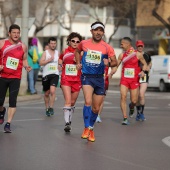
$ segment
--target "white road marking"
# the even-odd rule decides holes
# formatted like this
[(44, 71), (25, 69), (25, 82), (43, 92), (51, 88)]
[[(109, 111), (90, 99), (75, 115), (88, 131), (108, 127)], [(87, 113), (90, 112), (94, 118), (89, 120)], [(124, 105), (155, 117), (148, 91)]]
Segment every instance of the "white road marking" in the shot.
[[(104, 106), (104, 109), (120, 109), (120, 106)], [(159, 107), (145, 107), (145, 109), (152, 110), (157, 110), (161, 108)], [(18, 106), (18, 108), (27, 109), (28, 109), (32, 108), (31, 104), (30, 106)], [(81, 106), (77, 106), (74, 108), (79, 109), (83, 109), (83, 106), (79, 107)], [(42, 107), (38, 106), (40, 107), (36, 107), (35, 105), (34, 109), (42, 109)], [(64, 108), (62, 107), (56, 107), (62, 109)], [(166, 108), (165, 106), (164, 108)], [(169, 108), (168, 106), (167, 108)]]
[(162, 140), (163, 143), (170, 147), (170, 136), (167, 137), (163, 139)]
[(41, 121), (46, 119), (22, 119), (20, 120), (13, 120), (13, 121), (17, 122), (24, 121), (22, 122), (27, 121)]

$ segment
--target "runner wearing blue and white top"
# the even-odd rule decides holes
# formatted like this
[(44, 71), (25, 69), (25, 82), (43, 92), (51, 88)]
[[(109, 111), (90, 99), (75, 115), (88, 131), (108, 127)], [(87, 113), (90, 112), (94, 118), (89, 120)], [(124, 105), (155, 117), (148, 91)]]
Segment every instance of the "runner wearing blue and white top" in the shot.
[[(84, 129), (81, 137), (84, 139), (88, 139), (89, 141), (94, 142), (95, 140), (93, 128), (100, 108), (100, 106), (103, 100), (103, 96), (105, 95), (104, 76), (104, 71), (106, 66), (112, 67), (117, 66), (117, 61), (115, 55), (114, 49), (108, 44), (104, 41), (103, 42), (102, 38), (104, 34), (105, 27), (103, 23), (97, 21), (91, 25), (91, 30), (92, 38), (85, 40), (81, 41), (77, 48), (75, 52), (76, 63), (77, 65), (77, 69), (81, 69), (82, 67), (82, 75), (81, 79), (82, 83), (82, 87), (84, 95), (85, 100), (83, 110), (84, 125)], [(81, 58), (81, 54), (83, 50), (83, 55)]]
[(49, 49), (45, 51), (44, 52), (40, 60), (40, 65), (43, 66), (43, 73), (42, 82), (44, 94), (44, 98), (46, 109), (46, 115), (49, 116), (54, 114), (54, 109), (53, 109), (56, 93), (56, 89), (58, 82), (59, 78), (58, 61), (59, 57), (58, 55), (58, 51), (54, 49), (56, 49), (57, 42), (55, 38), (54, 37), (50, 37), (48, 43)]

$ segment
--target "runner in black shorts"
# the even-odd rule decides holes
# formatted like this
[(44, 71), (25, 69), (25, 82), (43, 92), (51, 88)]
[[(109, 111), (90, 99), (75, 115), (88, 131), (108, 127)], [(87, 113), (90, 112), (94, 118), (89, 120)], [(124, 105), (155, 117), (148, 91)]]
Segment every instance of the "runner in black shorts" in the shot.
[[(144, 44), (143, 41), (139, 40), (136, 43), (137, 51), (138, 51), (143, 54), (143, 56), (147, 64), (147, 70), (145, 72), (145, 76), (139, 80), (140, 84), (139, 92), (139, 96), (137, 106), (136, 104), (137, 112), (136, 121), (142, 121), (146, 120), (144, 114), (145, 99), (145, 95), (147, 88), (149, 80), (149, 71), (151, 67), (151, 58), (149, 54), (145, 52), (143, 52), (144, 48)], [(140, 63), (141, 67), (141, 71), (142, 70), (142, 66)]]
[(56, 49), (57, 41), (54, 37), (50, 37), (48, 41), (48, 47), (50, 48), (43, 52), (41, 59), (40, 60), (40, 65), (43, 66), (43, 75), (42, 82), (44, 94), (44, 98), (46, 110), (46, 115), (49, 116), (54, 114), (54, 110), (53, 108), (55, 100), (56, 94), (56, 89), (58, 82), (59, 78), (58, 61), (58, 52)]
[(46, 91), (50, 89), (50, 86), (54, 86), (57, 87), (59, 78), (59, 75), (53, 74), (49, 75), (48, 75), (42, 78), (43, 91)]
[(15, 114), (16, 110), (16, 108), (17, 98), (20, 86), (20, 81), (22, 73), (22, 67), (24, 66), (26, 70), (26, 71), (30, 72), (31, 68), (28, 64), (27, 59), (27, 47), (20, 40), (20, 28), (18, 25), (14, 24), (9, 27), (9, 38), (1, 40), (0, 41), (0, 124), (3, 124), (6, 111), (6, 108), (4, 107), (4, 103), (7, 91), (9, 88), (9, 100), (8, 117), (7, 122), (4, 127), (4, 132), (7, 133), (11, 133), (10, 124)]

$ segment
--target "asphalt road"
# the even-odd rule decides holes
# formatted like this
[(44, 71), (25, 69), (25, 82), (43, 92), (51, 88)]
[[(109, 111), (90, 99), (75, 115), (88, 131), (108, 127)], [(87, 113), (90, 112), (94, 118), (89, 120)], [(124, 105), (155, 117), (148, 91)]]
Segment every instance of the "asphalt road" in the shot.
[[(57, 95), (55, 103), (55, 115), (51, 117), (46, 117), (45, 114), (43, 98), (38, 100), (21, 102), (18, 103), (17, 112), (11, 125), (12, 133), (8, 134), (3, 133), (3, 125), (0, 126), (0, 170), (125, 170), (170, 170), (170, 148), (168, 144), (170, 133), (170, 92), (164, 93), (149, 91), (146, 94), (146, 104), (145, 115), (147, 120), (144, 122), (136, 122), (134, 117), (130, 119), (130, 125), (126, 126), (121, 126), (122, 116), (120, 108), (120, 99), (119, 88), (111, 85), (105, 100), (104, 107), (101, 117), (102, 117), (102, 123), (96, 123), (95, 128), (95, 134), (96, 140), (94, 143), (81, 139), (81, 135), (83, 128), (82, 110), (83, 104), (83, 95), (81, 91), (77, 102), (72, 124), (72, 131), (69, 135), (64, 132), (64, 121), (62, 109), (64, 102), (62, 92), (58, 87), (57, 91)], [(40, 94), (41, 92), (41, 83), (37, 82), (37, 88)]]

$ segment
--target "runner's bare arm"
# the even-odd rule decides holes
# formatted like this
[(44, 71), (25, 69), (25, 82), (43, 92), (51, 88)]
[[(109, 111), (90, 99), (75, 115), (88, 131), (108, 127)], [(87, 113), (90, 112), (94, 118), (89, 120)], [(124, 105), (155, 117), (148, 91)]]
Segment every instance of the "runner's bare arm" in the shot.
[(5, 42), (4, 38), (3, 40), (0, 40), (0, 50), (2, 48)]
[(58, 59), (58, 70), (61, 71), (62, 71), (62, 67), (63, 61), (64, 60)]
[(25, 44), (22, 44), (23, 52), (24, 50), (23, 61), (23, 66), (27, 72), (31, 71), (33, 69), (28, 65), (27, 56), (27, 48)]
[(110, 65), (109, 63), (110, 67), (116, 67), (118, 63), (115, 55), (111, 57), (110, 58)]
[(113, 67), (112, 67), (110, 75), (111, 73), (111, 75), (115, 74), (118, 68), (122, 61), (123, 53), (121, 53), (118, 58), (117, 62), (117, 66)]
[[(5, 41), (4, 40), (0, 40), (0, 50), (3, 46)], [(0, 65), (0, 71), (5, 67), (2, 65)], [(0, 60), (2, 57), (4, 56), (0, 56)]]
[(39, 62), (40, 66), (43, 66), (50, 62), (55, 58), (53, 57), (52, 57), (46, 60), (46, 52), (43, 52), (42, 57), (41, 57)]
[(76, 49), (74, 53), (75, 54), (76, 66), (78, 70), (82, 68), (82, 64), (80, 64), (81, 52), (80, 50)]

